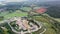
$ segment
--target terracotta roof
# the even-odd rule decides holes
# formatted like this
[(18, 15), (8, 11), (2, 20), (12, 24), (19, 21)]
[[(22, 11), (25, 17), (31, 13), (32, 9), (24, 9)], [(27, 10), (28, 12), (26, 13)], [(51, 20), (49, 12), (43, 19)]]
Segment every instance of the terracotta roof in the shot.
[(40, 9), (36, 9), (36, 12), (41, 14), (46, 12), (47, 9), (45, 8), (38, 8)]

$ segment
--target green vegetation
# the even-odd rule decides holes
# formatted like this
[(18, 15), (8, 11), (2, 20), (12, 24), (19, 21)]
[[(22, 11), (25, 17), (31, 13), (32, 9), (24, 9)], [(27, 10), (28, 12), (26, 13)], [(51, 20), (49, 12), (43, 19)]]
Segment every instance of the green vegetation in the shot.
[[(43, 23), (47, 30), (44, 34), (60, 34), (59, 32), (60, 32), (59, 30), (60, 26), (59, 27), (60, 23), (60, 20), (55, 19), (57, 20), (55, 20), (47, 16), (45, 16), (39, 15), (41, 16), (35, 16), (32, 18)], [(1, 11), (0, 16), (3, 16), (5, 18), (3, 19), (7, 19), (17, 16), (18, 17), (27, 16), (27, 12), (19, 11), (21, 10), (16, 10), (15, 12), (9, 13), (8, 11), (6, 12), (2, 12)], [(8, 24), (6, 22), (5, 24), (1, 24), (5, 26), (3, 27), (6, 27), (7, 31), (8, 29), (7, 34), (14, 34), (16, 33), (12, 32)], [(28, 7), (22, 7), (24, 8), (20, 8), (26, 11), (28, 11), (32, 9)], [(4, 34), (4, 30), (0, 27), (0, 34)], [(41, 32), (33, 32), (33, 34), (37, 34)], [(1, 18), (2, 18), (3, 17), (1, 17)], [(1, 20), (1, 19), (0, 18), (0, 20)], [(56, 23), (57, 23), (57, 24), (56, 25)], [(39, 29), (39, 31), (40, 31), (40, 30)]]
[(55, 18), (55, 21), (56, 19), (59, 23), (60, 22), (60, 18)]
[(20, 9), (22, 9), (22, 10), (26, 11), (30, 11), (32, 9), (29, 7), (24, 7)]
[[(16, 16), (18, 17), (27, 16), (27, 13), (26, 12), (22, 12), (18, 10), (16, 12), (10, 13), (2, 12), (0, 15), (0, 16), (4, 16), (4, 19), (8, 19)], [(2, 15), (2, 13), (3, 13), (3, 14)]]
[(33, 17), (38, 21), (39, 21), (43, 23), (47, 30), (44, 34), (56, 34), (55, 30), (52, 28), (51, 29), (52, 25), (48, 20), (41, 16), (35, 16), (37, 17)]
[(50, 7), (49, 7), (46, 13), (50, 15), (52, 17), (56, 18), (60, 18), (60, 7), (58, 6), (52, 6)]
[(0, 21), (4, 20), (4, 16), (0, 16)]
[(14, 17), (15, 16), (19, 17), (26, 16), (27, 16), (27, 13), (25, 12), (17, 11), (15, 12), (4, 16), (5, 18), (5, 19)]
[(59, 22), (56, 20), (48, 16), (44, 15), (41, 15), (36, 17), (33, 19), (37, 19), (35, 20), (42, 22), (47, 29), (47, 31), (43, 34), (60, 34), (60, 30), (59, 32), (60, 28), (59, 29), (60, 26), (60, 22)]

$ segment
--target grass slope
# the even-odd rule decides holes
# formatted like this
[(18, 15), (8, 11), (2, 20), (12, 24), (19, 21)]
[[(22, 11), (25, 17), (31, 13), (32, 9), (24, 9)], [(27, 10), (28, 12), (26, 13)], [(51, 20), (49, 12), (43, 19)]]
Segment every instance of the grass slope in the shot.
[(0, 14), (0, 15), (4, 16), (5, 19), (7, 19), (17, 16), (18, 17), (27, 16), (27, 13), (26, 12), (22, 12), (18, 10), (16, 12), (10, 13), (7, 14), (6, 12), (2, 14)]
[(41, 16), (37, 16), (33, 18), (36, 18), (34, 19), (43, 23), (47, 30), (44, 34), (56, 34), (56, 31), (52, 28), (52, 24), (49, 22), (50, 21)]

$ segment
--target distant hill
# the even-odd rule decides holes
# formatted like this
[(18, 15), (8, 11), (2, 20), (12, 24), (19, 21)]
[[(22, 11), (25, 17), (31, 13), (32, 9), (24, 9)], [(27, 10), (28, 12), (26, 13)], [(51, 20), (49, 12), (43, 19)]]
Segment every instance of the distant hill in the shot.
[(46, 2), (41, 5), (42, 6), (48, 7), (47, 10), (47, 12), (46, 13), (50, 15), (52, 17), (56, 18), (60, 18), (60, 1), (52, 1), (50, 2)]
[(46, 13), (53, 17), (60, 18), (60, 1), (52, 1), (46, 2), (42, 2), (38, 1), (40, 2), (28, 1), (24, 1), (26, 2), (10, 2), (5, 4), (7, 5), (2, 6), (1, 4), (0, 9), (7, 10), (11, 10), (20, 9), (22, 7), (29, 7), (32, 3), (40, 7), (43, 7), (41, 6), (46, 7), (47, 7), (47, 12)]
[(52, 6), (48, 8), (46, 13), (50, 15), (51, 17), (60, 18), (60, 6)]

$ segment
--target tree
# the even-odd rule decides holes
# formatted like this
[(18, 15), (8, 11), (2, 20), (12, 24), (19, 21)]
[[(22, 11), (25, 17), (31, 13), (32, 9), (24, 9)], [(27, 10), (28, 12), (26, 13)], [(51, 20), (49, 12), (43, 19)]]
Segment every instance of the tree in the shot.
[(58, 6), (52, 6), (50, 7), (49, 7), (46, 13), (50, 15), (52, 17), (56, 18), (60, 18), (60, 7)]
[(0, 21), (4, 19), (4, 16), (0, 16)]

